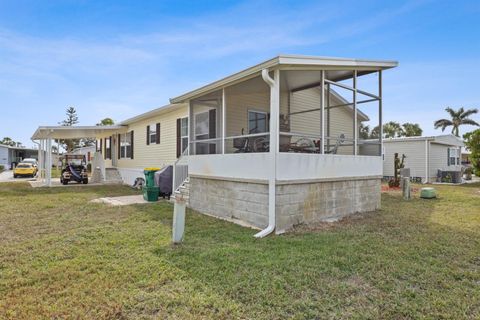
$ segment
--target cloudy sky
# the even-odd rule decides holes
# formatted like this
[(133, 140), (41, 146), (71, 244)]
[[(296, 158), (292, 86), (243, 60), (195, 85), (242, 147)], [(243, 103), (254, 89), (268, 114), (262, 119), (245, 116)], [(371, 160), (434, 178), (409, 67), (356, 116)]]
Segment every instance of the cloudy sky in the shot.
[(66, 107), (73, 106), (77, 109), (81, 125), (91, 125), (108, 116), (118, 121), (166, 104), (170, 98), (282, 53), (376, 59), (399, 60), (400, 66), (384, 73), (384, 107), (385, 121), (419, 122), (425, 134), (441, 134), (433, 128), (433, 120), (446, 116), (444, 107), (480, 107), (480, 1), (207, 1), (90, 1), (84, 0), (44, 1), (0, 0), (0, 139), (6, 135), (31, 147), (30, 137), (39, 125), (55, 125), (63, 119)]

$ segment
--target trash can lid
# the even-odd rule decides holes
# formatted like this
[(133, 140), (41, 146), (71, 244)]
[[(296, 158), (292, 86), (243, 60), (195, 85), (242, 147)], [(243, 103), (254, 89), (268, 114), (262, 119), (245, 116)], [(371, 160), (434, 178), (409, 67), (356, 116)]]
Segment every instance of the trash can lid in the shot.
[(144, 171), (156, 171), (160, 170), (160, 168), (154, 167), (147, 167), (149, 168), (144, 168)]

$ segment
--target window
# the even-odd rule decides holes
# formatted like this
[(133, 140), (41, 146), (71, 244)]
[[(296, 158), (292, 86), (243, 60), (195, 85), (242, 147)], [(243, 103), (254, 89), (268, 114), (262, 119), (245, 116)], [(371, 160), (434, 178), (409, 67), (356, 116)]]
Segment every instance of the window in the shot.
[(96, 150), (97, 152), (101, 152), (102, 150), (102, 139), (97, 139), (96, 142)]
[(132, 158), (132, 141), (131, 136), (132, 138), (132, 132), (128, 132), (128, 133), (120, 135), (120, 151), (119, 158)]
[(208, 139), (209, 137), (209, 112), (203, 112), (195, 115), (195, 136), (196, 140), (201, 140)]
[(148, 134), (149, 144), (155, 144), (156, 142), (156, 136), (157, 134), (156, 129), (156, 125), (152, 125), (148, 126), (149, 130), (148, 129), (149, 133)]
[(105, 159), (111, 159), (111, 138), (105, 138)]
[(180, 132), (181, 142), (181, 147), (182, 153), (185, 151), (188, 145), (188, 117), (184, 117), (186, 118), (181, 118), (181, 128)]
[(248, 130), (249, 134), (259, 133), (263, 133), (268, 131), (268, 120), (267, 113), (265, 112), (253, 111), (249, 110), (248, 113)]
[(160, 123), (155, 123), (157, 124), (149, 125), (146, 128), (146, 143), (147, 145), (154, 144), (160, 144)]
[(460, 163), (460, 149), (456, 148), (448, 148), (448, 165), (459, 165)]

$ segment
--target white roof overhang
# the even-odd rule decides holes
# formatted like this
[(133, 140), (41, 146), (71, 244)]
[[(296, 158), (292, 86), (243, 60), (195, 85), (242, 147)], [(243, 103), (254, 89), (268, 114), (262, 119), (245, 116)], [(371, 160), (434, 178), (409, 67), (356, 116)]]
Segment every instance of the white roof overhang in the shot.
[(292, 55), (281, 55), (214, 82), (174, 98), (170, 99), (170, 103), (179, 103), (188, 101), (202, 95), (210, 93), (223, 87), (232, 85), (259, 75), (263, 69), (300, 70), (310, 71), (321, 70), (326, 70), (327, 78), (333, 81), (339, 81), (351, 78), (351, 71), (356, 69), (358, 75), (366, 74), (395, 67), (399, 64), (395, 61), (376, 60), (354, 59), (327, 57), (306, 56)]
[(71, 139), (90, 138), (94, 138), (99, 135), (105, 135), (126, 132), (127, 130), (127, 126), (113, 125), (111, 126), (42, 126), (38, 127), (32, 137), (32, 140), (51, 139)]

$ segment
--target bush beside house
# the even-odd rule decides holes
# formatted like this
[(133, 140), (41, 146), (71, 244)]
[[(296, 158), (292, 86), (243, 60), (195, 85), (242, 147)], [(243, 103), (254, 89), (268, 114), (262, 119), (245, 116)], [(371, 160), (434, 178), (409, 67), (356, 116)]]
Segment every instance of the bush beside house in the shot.
[(477, 176), (480, 176), (480, 129), (477, 129), (464, 135), (465, 143), (465, 144), (471, 152), (470, 159), (471, 163), (473, 167), (474, 174)]

